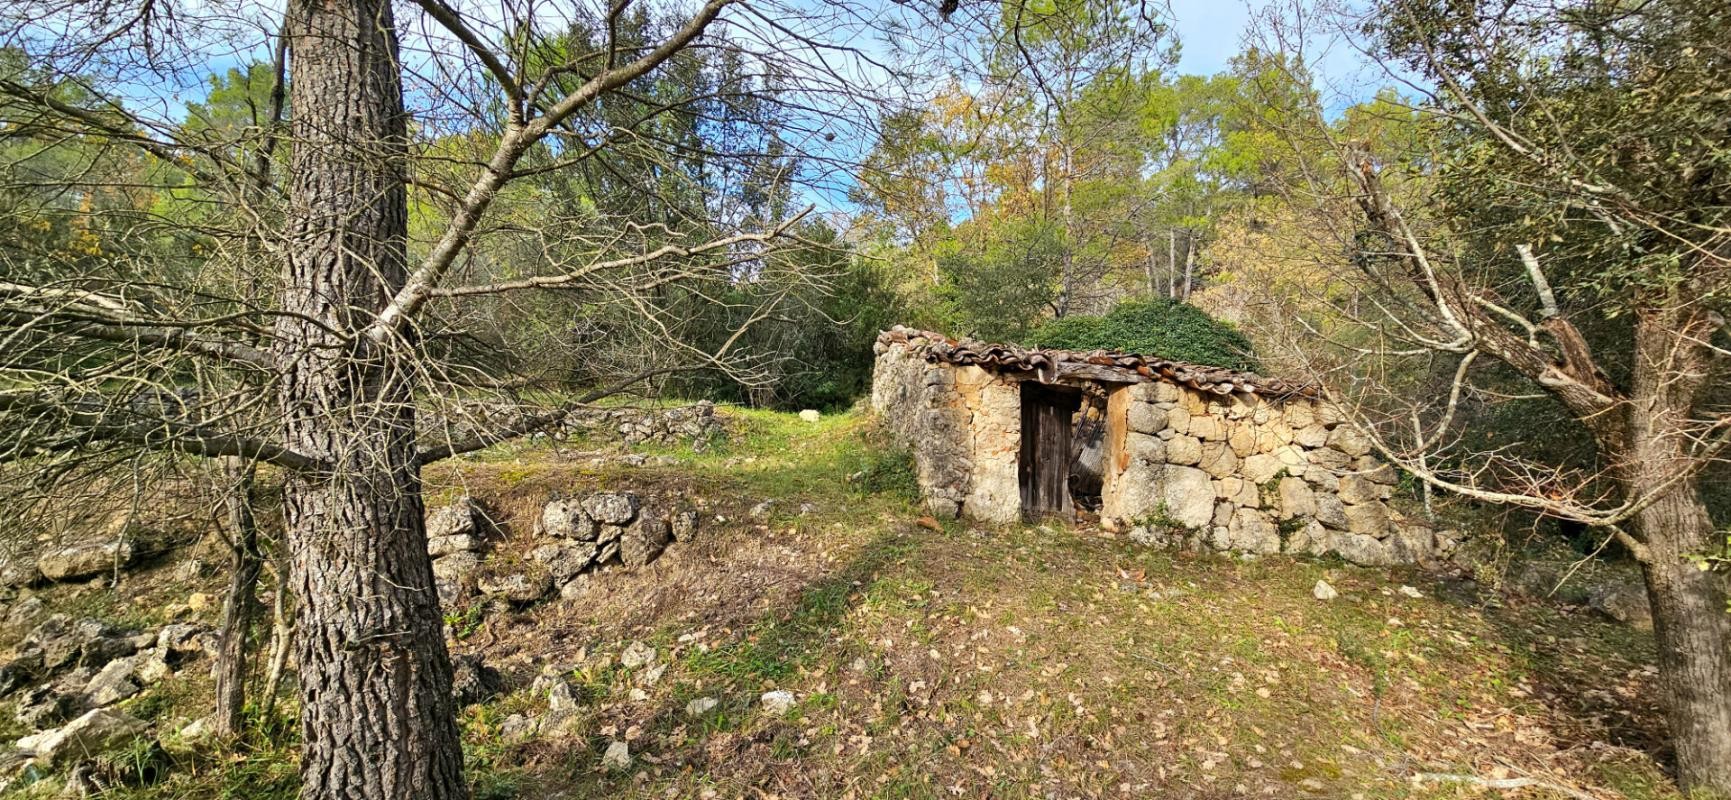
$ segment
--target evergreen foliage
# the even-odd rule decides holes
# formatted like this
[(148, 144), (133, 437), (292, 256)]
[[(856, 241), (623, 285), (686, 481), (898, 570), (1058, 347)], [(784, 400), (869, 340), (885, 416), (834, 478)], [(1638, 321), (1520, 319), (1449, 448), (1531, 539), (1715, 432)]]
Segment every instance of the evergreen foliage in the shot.
[(1232, 325), (1212, 318), (1195, 306), (1165, 298), (1123, 303), (1104, 316), (1069, 316), (1052, 320), (1035, 329), (1026, 339), (1026, 345), (1082, 351), (1099, 349), (1134, 353), (1233, 369), (1252, 370), (1259, 368), (1249, 340)]

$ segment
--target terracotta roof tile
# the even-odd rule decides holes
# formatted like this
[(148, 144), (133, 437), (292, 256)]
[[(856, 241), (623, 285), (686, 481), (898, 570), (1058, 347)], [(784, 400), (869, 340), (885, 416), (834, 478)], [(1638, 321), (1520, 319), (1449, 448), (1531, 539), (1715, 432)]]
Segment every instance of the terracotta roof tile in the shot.
[(1223, 395), (1239, 392), (1280, 397), (1297, 395), (1315, 396), (1314, 386), (1223, 368), (1170, 360), (1146, 355), (1099, 350), (1088, 352), (1023, 347), (947, 337), (941, 334), (898, 325), (879, 334), (878, 343), (924, 345), (926, 359), (933, 363), (941, 362), (964, 366), (972, 365), (999, 372), (1035, 372), (1042, 381), (1050, 382), (1067, 373), (1081, 379), (1139, 382), (1158, 379), (1200, 391)]

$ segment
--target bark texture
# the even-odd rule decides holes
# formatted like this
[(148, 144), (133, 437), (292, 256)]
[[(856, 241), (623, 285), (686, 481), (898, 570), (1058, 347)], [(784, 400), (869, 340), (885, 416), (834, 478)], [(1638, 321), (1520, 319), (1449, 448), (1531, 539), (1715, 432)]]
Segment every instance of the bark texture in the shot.
[(331, 465), (326, 473), (296, 472), (286, 481), (284, 504), (291, 586), (298, 599), (296, 650), (302, 705), (302, 798), (429, 798), (436, 800), (467, 797), (441, 617), (426, 545), (415, 438), (411, 342), (357, 336), (405, 279), (406, 201), (403, 173), (407, 138), (394, 23), (389, 0), (291, 0), (288, 11), (293, 162), (283, 311), (276, 335), (286, 441)]
[(263, 568), (254, 513), (254, 471), (252, 465), (230, 458), (224, 465), (225, 478), (231, 487), (226, 500), (231, 556), (230, 584), (221, 624), (221, 647), (215, 670), (216, 705), (213, 728), (217, 735), (225, 737), (239, 736), (243, 728), (248, 658), (247, 638), (258, 611), (256, 588)]
[(1698, 398), (1713, 370), (1700, 346), (1679, 347), (1677, 339), (1707, 341), (1698, 329), (1705, 324), (1698, 313), (1690, 314), (1674, 299), (1641, 315), (1635, 331), (1637, 367), (1625, 430), (1629, 447), (1624, 464), (1624, 481), (1631, 497), (1656, 494), (1660, 498), (1640, 512), (1635, 525), (1646, 547), (1644, 575), (1654, 619), (1664, 703), (1675, 746), (1678, 782), (1683, 790), (1711, 797), (1731, 797), (1731, 618), (1725, 575), (1700, 569), (1694, 558), (1725, 553), (1723, 534), (1715, 530), (1693, 473), (1701, 467), (1692, 455), (1689, 421)]

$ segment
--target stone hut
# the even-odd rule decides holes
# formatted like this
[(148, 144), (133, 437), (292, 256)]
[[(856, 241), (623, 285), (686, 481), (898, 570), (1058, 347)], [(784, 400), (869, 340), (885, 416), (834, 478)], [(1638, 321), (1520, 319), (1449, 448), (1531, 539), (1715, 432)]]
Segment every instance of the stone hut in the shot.
[(1101, 526), (1151, 544), (1263, 553), (1336, 554), (1356, 564), (1383, 565), (1428, 561), (1454, 548), (1454, 535), (1398, 513), (1389, 504), (1398, 475), (1371, 454), (1371, 446), (1308, 386), (1252, 374), (1134, 354), (1030, 349), (963, 340), (898, 326), (878, 336), (871, 401), (898, 439), (912, 450), (925, 503), (934, 515), (1004, 523), (1053, 515), (1072, 519), (1079, 509), (1098, 516)]

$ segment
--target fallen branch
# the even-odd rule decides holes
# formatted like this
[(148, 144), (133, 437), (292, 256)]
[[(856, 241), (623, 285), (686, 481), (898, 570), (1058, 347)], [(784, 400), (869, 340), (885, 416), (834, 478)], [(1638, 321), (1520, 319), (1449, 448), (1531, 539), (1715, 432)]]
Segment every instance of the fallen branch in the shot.
[(1528, 777), (1496, 779), (1486, 778), (1465, 774), (1435, 773), (1418, 773), (1413, 776), (1415, 782), (1449, 782), (1462, 783), (1489, 789), (1508, 790), (1527, 788), (1539, 788), (1555, 792), (1580, 800), (1603, 800), (1600, 797), (1586, 792)]

